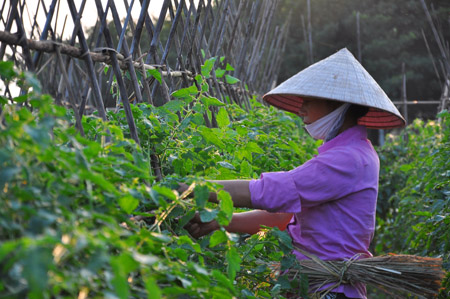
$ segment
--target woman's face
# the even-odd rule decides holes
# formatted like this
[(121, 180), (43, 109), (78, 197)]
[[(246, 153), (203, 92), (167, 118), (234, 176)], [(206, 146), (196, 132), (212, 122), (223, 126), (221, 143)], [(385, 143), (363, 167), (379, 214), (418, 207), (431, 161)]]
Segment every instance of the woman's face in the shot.
[(304, 124), (310, 124), (328, 114), (337, 108), (340, 105), (336, 102), (320, 99), (312, 99), (304, 98), (303, 103), (301, 108), (297, 114), (302, 117)]

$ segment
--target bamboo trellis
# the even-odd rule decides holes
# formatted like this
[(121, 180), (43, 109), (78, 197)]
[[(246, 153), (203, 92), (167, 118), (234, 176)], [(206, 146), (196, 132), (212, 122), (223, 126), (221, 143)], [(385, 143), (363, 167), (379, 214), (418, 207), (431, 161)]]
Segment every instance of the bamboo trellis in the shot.
[[(171, 92), (194, 84), (194, 77), (201, 72), (201, 65), (210, 57), (225, 57), (223, 64), (228, 63), (235, 68), (227, 73), (241, 80), (236, 84), (230, 85), (222, 78), (218, 78), (213, 74), (208, 80), (210, 95), (225, 103), (236, 103), (246, 108), (250, 108), (249, 98), (254, 94), (262, 94), (269, 90), (276, 81), (287, 35), (287, 23), (275, 25), (274, 16), (279, 0), (164, 0), (158, 18), (151, 18), (149, 12), (150, 0), (121, 0), (128, 11), (124, 19), (120, 19), (117, 5), (120, 0), (38, 0), (37, 10), (31, 12), (26, 0), (8, 0), (1, 5), (0, 32), (0, 59), (13, 60), (18, 68), (35, 72), (42, 83), (43, 91), (53, 95), (58, 103), (73, 109), (78, 128), (83, 134), (80, 120), (82, 115), (97, 111), (100, 118), (107, 119), (107, 109), (124, 108), (131, 136), (139, 144), (139, 140), (129, 101), (136, 103), (145, 102), (158, 106), (172, 100)], [(84, 28), (81, 20), (87, 6), (94, 3), (97, 14), (96, 24), (89, 32)], [(149, 75), (148, 70), (158, 71), (161, 77), (160, 81)], [(132, 17), (132, 7), (140, 7), (139, 18)], [(61, 3), (66, 3), (69, 8), (68, 12), (59, 11)], [(64, 31), (70, 21), (73, 25), (73, 31), (68, 34)], [(11, 97), (10, 89), (6, 85), (4, 97)], [(44, 11), (45, 23), (37, 17)], [(61, 32), (61, 16), (66, 14)], [(207, 126), (215, 126), (215, 117)], [(32, 27), (24, 25), (27, 17)], [(63, 34), (70, 37), (62, 39)]]

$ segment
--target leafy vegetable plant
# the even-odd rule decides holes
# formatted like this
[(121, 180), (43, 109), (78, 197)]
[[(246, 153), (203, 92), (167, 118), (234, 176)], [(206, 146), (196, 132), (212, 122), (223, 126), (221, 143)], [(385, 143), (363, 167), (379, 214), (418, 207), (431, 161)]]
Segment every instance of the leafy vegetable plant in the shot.
[[(398, 136), (390, 136), (390, 140), (379, 151), (382, 168), (380, 176), (380, 191), (378, 207), (378, 223), (375, 247), (377, 253), (391, 252), (415, 254), (423, 256), (439, 256), (443, 258), (445, 270), (450, 271), (450, 166), (449, 162), (450, 152), (450, 114), (447, 110), (438, 115), (438, 119), (425, 123), (421, 120), (416, 120)], [(447, 277), (442, 294), (443, 298), (447, 298), (450, 291), (449, 277)]]
[[(25, 95), (11, 100), (1, 97), (0, 135), (0, 296), (40, 298), (93, 297), (204, 298), (256, 297), (263, 298), (282, 297), (287, 291), (305, 289), (306, 280), (290, 281), (273, 273), (273, 263), (281, 263), (281, 269), (297, 267), (289, 237), (284, 231), (267, 229), (255, 236), (229, 234), (223, 229), (199, 240), (192, 239), (183, 227), (197, 210), (205, 221), (216, 218), (221, 225), (227, 225), (234, 210), (229, 194), (219, 191), (220, 205), (206, 203), (206, 195), (218, 187), (203, 180), (211, 178), (255, 178), (262, 170), (289, 169), (309, 158), (314, 152), (315, 144), (299, 128), (299, 124), (289, 116), (263, 106), (253, 100), (254, 110), (248, 113), (236, 105), (225, 105), (209, 95), (205, 77), (209, 70), (197, 78), (192, 87), (174, 92), (174, 100), (161, 107), (140, 104), (132, 107), (142, 146), (128, 138), (127, 124), (123, 112), (110, 113), (108, 123), (93, 116), (83, 118), (85, 137), (80, 136), (73, 125), (74, 121), (68, 110), (53, 104), (51, 97), (42, 94), (32, 76), (17, 73), (9, 62), (1, 62), (1, 75), (4, 80), (17, 80)], [(180, 181), (188, 182), (196, 190), (194, 199), (178, 193), (175, 188)], [(164, 179), (157, 182), (151, 156), (157, 158)], [(219, 127), (206, 126), (214, 115)]]

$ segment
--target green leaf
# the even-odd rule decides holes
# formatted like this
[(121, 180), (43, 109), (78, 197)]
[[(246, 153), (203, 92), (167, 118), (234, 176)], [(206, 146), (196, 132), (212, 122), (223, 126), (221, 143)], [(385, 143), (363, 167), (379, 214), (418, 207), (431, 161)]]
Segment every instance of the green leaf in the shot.
[(109, 181), (105, 179), (102, 173), (94, 173), (94, 172), (84, 169), (81, 171), (81, 175), (80, 178), (83, 179), (88, 180), (100, 187), (104, 190), (111, 193), (118, 194), (118, 192), (113, 184), (109, 182)]
[(158, 233), (152, 232), (151, 234), (151, 238), (154, 242), (155, 241), (162, 243), (168, 243), (172, 241), (172, 239), (169, 235)]
[(192, 209), (192, 210), (189, 211), (183, 216), (178, 220), (178, 226), (179, 228), (183, 228), (194, 216), (196, 212), (196, 211)]
[(147, 298), (150, 299), (158, 299), (162, 298), (162, 292), (157, 283), (155, 279), (151, 277), (147, 278), (144, 278), (145, 283), (145, 287), (148, 293)]
[(228, 162), (224, 161), (220, 161), (216, 163), (222, 167), (233, 170), (236, 168), (233, 165)]
[[(22, 120), (26, 123), (29, 122), (33, 122), (33, 121), (35, 118), (29, 109), (23, 108), (17, 111), (17, 115), (19, 116), (20, 120)], [(38, 126), (38, 128), (34, 127), (30, 125), (25, 125), (24, 128), (26, 132), (29, 129), (34, 130), (38, 130), (42, 131), (41, 126)], [(37, 142), (41, 141), (40, 140), (39, 136), (33, 136), (33, 134), (28, 134)], [(37, 131), (36, 135), (39, 134)], [(48, 132), (46, 132), (47, 134), (48, 136)]]
[(225, 108), (220, 108), (216, 116), (216, 118), (219, 128), (221, 128), (226, 127), (230, 125), (230, 122), (228, 113)]
[(0, 61), (0, 76), (3, 80), (8, 81), (14, 78), (17, 74), (15, 70), (14, 69), (14, 62), (12, 61)]
[(28, 85), (33, 88), (33, 90), (37, 92), (37, 93), (41, 93), (41, 84), (34, 73), (26, 71), (24, 74), (25, 80)]
[(237, 158), (243, 160), (241, 159), (245, 158), (249, 161), (252, 162), (252, 154), (250, 150), (246, 148), (239, 148), (236, 153), (236, 156)]
[(0, 95), (0, 105), (2, 105), (2, 106), (8, 103), (8, 99)]
[(196, 253), (201, 253), (201, 248), (199, 244), (198, 243), (194, 243), (188, 236), (180, 236), (178, 239), (177, 244), (180, 245), (188, 244), (189, 245), (193, 248)]
[(204, 125), (205, 122), (202, 114), (200, 113), (195, 113), (192, 118), (192, 123), (196, 125), (200, 126)]
[(133, 259), (137, 262), (144, 265), (148, 265), (150, 266), (154, 264), (159, 261), (159, 258), (153, 255), (149, 254), (141, 254), (137, 252), (133, 252), (132, 255)]
[(237, 133), (241, 136), (243, 137), (247, 137), (247, 136), (249, 132), (248, 128), (247, 128), (243, 126), (237, 126), (236, 129)]
[(29, 247), (22, 261), (23, 265), (23, 276), (27, 281), (29, 287), (34, 295), (38, 294), (42, 294), (47, 287), (49, 266), (53, 264), (52, 261), (53, 260), (51, 250), (45, 248), (39, 247)]
[(11, 252), (16, 249), (19, 244), (20, 243), (16, 240), (11, 240), (13, 241), (6, 241), (1, 244), (0, 245), (0, 262)]
[(308, 293), (309, 287), (309, 282), (307, 277), (308, 276), (304, 274), (300, 274), (300, 292), (301, 296), (305, 296), (306, 297)]
[(236, 272), (240, 270), (240, 267), (241, 259), (236, 249), (237, 248), (232, 247), (227, 251), (226, 255), (226, 259), (228, 263), (227, 268), (227, 272), (230, 279), (230, 280), (234, 280), (236, 276)]
[(209, 90), (209, 85), (207, 83), (203, 83), (202, 85), (201, 83), (201, 91), (204, 92), (208, 92)]
[(271, 232), (279, 241), (280, 246), (284, 253), (287, 253), (291, 251), (293, 247), (292, 242), (292, 240), (288, 233), (285, 231), (281, 231), (277, 228), (275, 226), (275, 228), (271, 230)]
[(220, 244), (228, 241), (228, 238), (225, 232), (221, 230), (217, 230), (211, 235), (210, 240), (210, 242), (209, 247), (211, 248), (216, 246)]
[(128, 214), (130, 214), (137, 208), (139, 204), (139, 200), (130, 195), (126, 195), (126, 196), (119, 198), (118, 201), (119, 206)]
[(219, 284), (229, 289), (230, 290), (234, 290), (234, 287), (232, 281), (227, 278), (222, 272), (215, 269), (212, 272), (212, 276), (217, 280)]
[(408, 164), (403, 164), (405, 165), (401, 165), (399, 168), (400, 170), (404, 172), (408, 172), (416, 167), (412, 166), (414, 165)]
[(226, 71), (234, 71), (235, 70), (228, 62), (226, 66)]
[(23, 103), (27, 101), (29, 99), (30, 95), (31, 94), (27, 93), (26, 94), (19, 96), (16, 97), (12, 99), (15, 102), (19, 103)]
[(208, 78), (210, 77), (210, 74), (212, 70), (217, 59), (217, 57), (213, 57), (208, 59), (207, 59), (204, 64), (204, 65), (201, 66), (201, 73), (203, 77)]
[(167, 198), (172, 201), (175, 201), (176, 199), (176, 195), (172, 189), (166, 187), (160, 186), (155, 186), (151, 188), (159, 194)]
[(185, 249), (179, 248), (174, 248), (173, 251), (174, 255), (179, 259), (184, 262), (186, 262), (188, 258), (188, 254)]
[(119, 256), (111, 258), (111, 265), (113, 269), (114, 276), (111, 282), (119, 298), (124, 299), (129, 298), (129, 287), (127, 279), (130, 271), (128, 272), (137, 265), (135, 261), (127, 254), (123, 254)]
[(220, 191), (219, 191), (217, 196), (218, 198), (220, 210), (225, 213), (227, 219), (227, 223), (222, 223), (224, 222), (219, 221), (219, 224), (224, 225), (228, 225), (229, 221), (231, 221), (231, 219), (233, 215), (234, 210), (233, 206), (233, 202), (229, 193), (223, 190), (222, 190)]
[(154, 77), (161, 85), (162, 83), (162, 77), (160, 71), (157, 69), (148, 69), (147, 72), (150, 76)]
[(434, 215), (430, 212), (426, 211), (417, 211), (412, 213), (414, 214), (412, 215), (419, 216), (431, 217)]
[(205, 223), (214, 220), (217, 215), (219, 211), (214, 209), (215, 210), (207, 209), (203, 209), (200, 213), (199, 212), (201, 221)]
[(234, 77), (230, 75), (225, 75), (226, 81), (226, 83), (230, 84), (234, 84), (238, 82), (240, 82), (240, 80), (239, 79)]
[(257, 143), (253, 142), (248, 142), (246, 146), (246, 149), (254, 153), (264, 154), (265, 153), (263, 149), (261, 149)]
[(213, 130), (204, 126), (199, 126), (198, 129), (198, 131), (205, 140), (207, 142), (215, 145), (223, 149), (225, 148), (225, 145), (216, 134)]
[(211, 106), (225, 106), (226, 104), (217, 99), (218, 98), (212, 97), (208, 97), (202, 96), (201, 99), (202, 102), (206, 107), (207, 108)]
[(161, 126), (161, 124), (158, 118), (153, 115), (149, 115), (151, 116), (148, 116), (148, 120), (149, 120), (151, 124), (153, 129), (155, 129), (156, 132), (160, 132), (162, 131)]
[(450, 117), (450, 112), (446, 109), (443, 110), (439, 113), (438, 113), (436, 117), (439, 118), (441, 118)]
[(186, 88), (180, 89), (176, 91), (171, 94), (173, 97), (185, 99), (186, 98), (190, 98), (193, 96), (197, 95), (197, 94), (199, 91), (195, 84), (191, 86)]
[(225, 74), (226, 70), (219, 68), (218, 67), (215, 71), (216, 78), (222, 78)]
[(8, 167), (3, 167), (0, 171), (0, 190), (2, 190), (6, 183), (10, 182), (21, 170), (20, 168), (11, 166), (6, 166)]
[(194, 189), (194, 197), (197, 207), (202, 208), (204, 208), (205, 207), (209, 197), (210, 192), (208, 187), (205, 185), (196, 185)]
[(165, 108), (172, 112), (177, 112), (182, 111), (185, 105), (186, 104), (182, 101), (178, 100), (172, 100), (163, 105)]
[(242, 176), (250, 178), (251, 176), (252, 178), (252, 172), (253, 172), (251, 164), (246, 160), (243, 160), (241, 163), (240, 168), (240, 172)]
[(282, 271), (287, 270), (293, 266), (296, 262), (296, 256), (294, 255), (286, 255), (282, 257), (281, 264), (281, 269)]

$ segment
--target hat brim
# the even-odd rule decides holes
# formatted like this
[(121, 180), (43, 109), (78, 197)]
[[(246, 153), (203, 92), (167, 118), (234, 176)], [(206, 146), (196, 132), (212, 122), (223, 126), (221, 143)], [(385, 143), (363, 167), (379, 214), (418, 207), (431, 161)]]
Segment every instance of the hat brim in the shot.
[[(374, 129), (391, 129), (405, 126), (405, 121), (403, 118), (396, 115), (388, 111), (385, 111), (381, 109), (368, 106), (365, 107), (369, 107), (369, 110), (367, 114), (359, 119), (358, 120), (358, 124)], [(296, 114), (298, 114), (302, 106), (303, 101), (301, 96), (297, 95), (289, 94), (267, 94), (263, 96), (263, 100), (269, 104), (286, 111)], [(323, 99), (337, 101), (332, 99), (322, 98)], [(358, 103), (354, 103), (363, 106), (365, 106)], [(319, 97), (314, 97), (320, 99)], [(302, 97), (306, 97), (311, 98), (306, 96)]]

